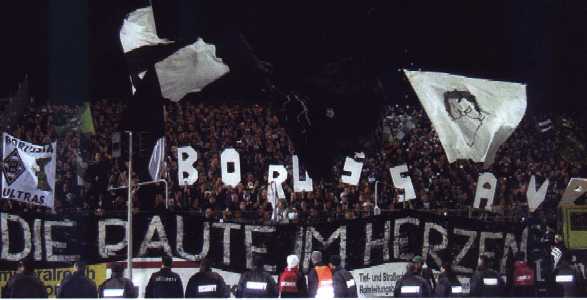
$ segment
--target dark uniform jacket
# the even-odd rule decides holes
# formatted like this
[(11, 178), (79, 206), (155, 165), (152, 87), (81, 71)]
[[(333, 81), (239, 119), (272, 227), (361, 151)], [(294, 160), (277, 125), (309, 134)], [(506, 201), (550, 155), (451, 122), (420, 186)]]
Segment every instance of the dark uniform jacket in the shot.
[(434, 293), (434, 297), (440, 298), (461, 297), (463, 296), (462, 291), (462, 286), (456, 275), (444, 272), (439, 275), (438, 282), (435, 289)]
[(121, 277), (112, 277), (104, 282), (99, 289), (99, 297), (104, 299), (104, 290), (109, 289), (124, 289), (123, 296), (118, 298), (137, 298), (138, 296), (133, 283), (129, 279)]
[(260, 269), (256, 269), (247, 272), (242, 275), (239, 282), (236, 294), (236, 298), (276, 298), (278, 295), (278, 291), (276, 283), (272, 276)]
[(48, 294), (44, 286), (40, 280), (36, 277), (35, 273), (31, 272), (24, 272), (22, 273), (18, 273), (11, 277), (5, 288), (2, 296), (6, 298), (48, 298)]
[(342, 267), (338, 267), (333, 270), (333, 276), (334, 298), (357, 298), (358, 296), (356, 283), (351, 273), (343, 268)]
[(97, 298), (98, 296), (97, 290), (96, 286), (94, 282), (87, 278), (83, 272), (75, 272), (70, 276), (63, 280), (58, 291), (57, 298)]
[[(470, 284), (470, 292), (469, 296), (474, 297), (482, 298), (499, 297), (503, 297), (506, 295), (505, 290), (505, 284), (497, 272), (488, 268), (487, 270), (479, 270), (474, 273), (471, 279)], [(497, 280), (495, 285), (491, 284), (496, 280)]]
[(185, 298), (230, 298), (230, 292), (226, 285), (224, 280), (218, 273), (209, 271), (203, 271), (195, 274), (190, 278), (186, 287)]
[[(557, 297), (562, 297), (566, 298), (571, 297), (580, 297), (579, 290), (579, 281), (582, 276), (581, 275), (576, 268), (563, 262), (555, 272), (555, 295), (550, 296)], [(567, 277), (570, 281), (565, 280)]]
[(184, 295), (183, 290), (183, 285), (180, 276), (176, 273), (172, 272), (169, 268), (162, 268), (160, 271), (153, 273), (146, 287), (145, 294), (145, 298), (183, 298)]
[[(397, 282), (394, 291), (394, 297), (431, 297), (432, 293), (431, 287), (428, 282), (416, 273), (408, 272)], [(402, 287), (418, 287), (417, 293), (402, 293)]]

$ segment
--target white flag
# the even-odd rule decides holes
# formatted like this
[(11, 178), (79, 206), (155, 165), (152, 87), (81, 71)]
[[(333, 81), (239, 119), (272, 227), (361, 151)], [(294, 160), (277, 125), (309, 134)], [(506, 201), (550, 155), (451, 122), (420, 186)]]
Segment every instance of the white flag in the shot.
[(152, 179), (153, 180), (160, 180), (162, 171), (165, 158), (165, 138), (161, 137), (157, 142), (154, 147), (150, 158), (149, 165), (149, 173)]
[(9, 199), (21, 202), (53, 208), (54, 204), (55, 177), (56, 163), (56, 142), (46, 145), (35, 145), (23, 140), (18, 139), (4, 132), (3, 137), (2, 192), (2, 199)]
[[(216, 50), (214, 45), (205, 43), (201, 38), (194, 43), (181, 48), (171, 55), (160, 61), (155, 63), (155, 68), (163, 97), (175, 102), (179, 101), (188, 93), (201, 91), (207, 85), (229, 72), (229, 68), (220, 58), (216, 57)], [(161, 39), (157, 36), (152, 7), (148, 6), (131, 12), (125, 20), (119, 34), (124, 53), (146, 46), (166, 45), (174, 42), (166, 39)], [(137, 74), (140, 78), (144, 77), (144, 72)]]
[(503, 82), (472, 78), (444, 73), (411, 71), (403, 70), (415, 91), (439, 137), (448, 159), (451, 163), (459, 159), (470, 159), (476, 162), (484, 162), (488, 164), (492, 164), (498, 149), (510, 136), (523, 118), (527, 106), (525, 85), (511, 82)]

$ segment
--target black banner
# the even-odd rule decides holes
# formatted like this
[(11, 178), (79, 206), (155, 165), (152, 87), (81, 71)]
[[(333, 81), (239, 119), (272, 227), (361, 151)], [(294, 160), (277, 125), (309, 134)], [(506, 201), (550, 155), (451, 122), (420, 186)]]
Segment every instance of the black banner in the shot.
[[(277, 272), (285, 267), (287, 255), (297, 254), (304, 268), (309, 267), (310, 253), (315, 250), (323, 251), (325, 257), (336, 254), (340, 255), (347, 269), (354, 269), (396, 261), (406, 261), (417, 255), (423, 256), (430, 267), (439, 268), (441, 260), (450, 257), (457, 271), (464, 274), (471, 273), (476, 266), (478, 256), (484, 253), (495, 258), (497, 268), (505, 271), (511, 256), (518, 251), (527, 252), (528, 229), (525, 223), (506, 223), (486, 222), (458, 217), (447, 217), (406, 210), (363, 219), (304, 225), (300, 224), (258, 225), (216, 221), (212, 222), (188, 213), (158, 214), (140, 213), (133, 216), (133, 257), (158, 257), (165, 252), (176, 257), (196, 261), (206, 255), (212, 258), (214, 266), (229, 271), (241, 272), (252, 266), (252, 258), (255, 253), (264, 255), (267, 270)], [(57, 267), (81, 259), (89, 263), (126, 260), (126, 217), (122, 215), (90, 216), (75, 215), (55, 217), (4, 213), (0, 214), (0, 269), (10, 269), (21, 259), (32, 259), (40, 267)]]

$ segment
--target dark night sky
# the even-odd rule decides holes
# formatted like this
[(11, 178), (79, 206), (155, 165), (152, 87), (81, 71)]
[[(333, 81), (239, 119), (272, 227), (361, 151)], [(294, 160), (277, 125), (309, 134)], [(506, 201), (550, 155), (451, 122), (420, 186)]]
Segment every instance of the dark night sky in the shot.
[[(583, 89), (587, 80), (587, 3), (581, 0), (571, 1), (530, 0), (518, 1), (497, 0), (486, 1), (364, 1), (346, 4), (341, 1), (226, 1), (226, 12), (232, 12), (230, 19), (238, 24), (260, 56), (274, 64), (276, 77), (282, 82), (294, 84), (311, 69), (336, 57), (359, 53), (377, 61), (383, 75), (386, 94), (390, 103), (404, 101), (404, 95), (413, 95), (406, 81), (397, 70), (407, 68), (450, 72), (477, 77), (524, 82), (528, 83), (529, 105), (530, 110), (576, 111), (587, 108)], [(128, 95), (130, 90), (120, 44), (117, 39), (123, 16), (134, 7), (139, 7), (143, 1), (62, 0), (52, 1), (11, 1), (2, 8), (1, 28), (3, 40), (1, 48), (0, 97), (12, 93), (25, 72), (30, 74), (35, 95), (41, 99), (48, 97), (61, 102), (75, 103), (91, 98)]]

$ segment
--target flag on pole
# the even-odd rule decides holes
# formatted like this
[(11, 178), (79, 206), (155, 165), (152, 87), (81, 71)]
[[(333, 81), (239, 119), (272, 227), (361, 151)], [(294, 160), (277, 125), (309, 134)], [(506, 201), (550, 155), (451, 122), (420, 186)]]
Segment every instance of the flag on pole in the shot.
[(80, 127), (80, 133), (84, 134), (95, 135), (95, 130), (92, 113), (91, 111), (91, 107), (89, 102), (85, 102), (83, 108), (82, 108)]
[(20, 202), (53, 208), (54, 204), (55, 177), (56, 163), (56, 142), (46, 145), (36, 145), (4, 133), (3, 136), (2, 191), (2, 199), (9, 199)]
[(158, 140), (153, 149), (149, 162), (149, 173), (151, 177), (154, 181), (161, 179), (162, 172), (164, 166), (165, 156), (165, 138), (161, 136)]
[(438, 135), (450, 163), (460, 159), (470, 159), (476, 162), (483, 162), (487, 165), (492, 164), (498, 149), (510, 136), (523, 118), (527, 106), (525, 85), (517, 83), (470, 78), (446, 73), (426, 72), (404, 70), (421, 103)]

